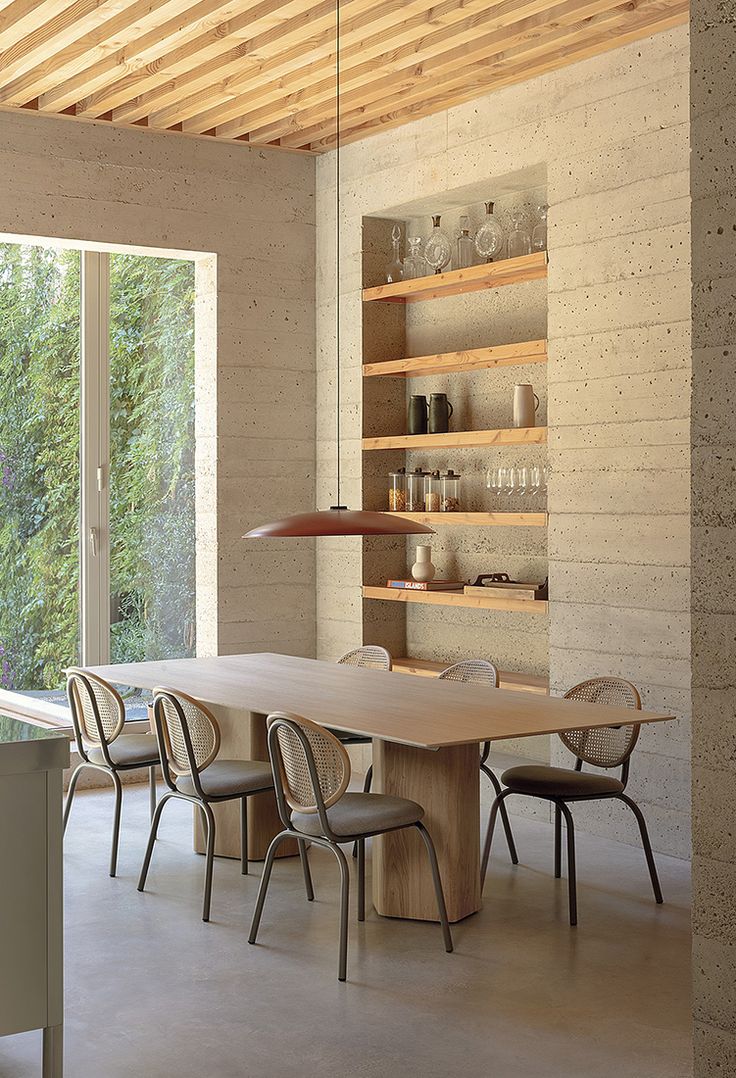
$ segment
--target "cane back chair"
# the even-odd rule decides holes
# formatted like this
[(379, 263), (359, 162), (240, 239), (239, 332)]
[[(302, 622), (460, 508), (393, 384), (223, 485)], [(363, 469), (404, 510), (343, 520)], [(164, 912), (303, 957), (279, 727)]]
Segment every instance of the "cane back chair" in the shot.
[[(459, 662), (445, 669), (438, 675), (438, 679), (466, 683), (484, 685), (490, 688), (499, 688), (499, 673), (494, 664), (485, 659), (467, 659)], [(501, 784), (488, 763), (492, 743), (488, 741), (481, 744), (480, 769), (490, 781), (497, 797), (502, 791)], [(500, 812), (510, 856), (512, 863), (518, 864), (518, 858), (513, 835), (505, 804), (501, 803)]]
[(104, 679), (80, 668), (67, 668), (67, 692), (76, 744), (80, 760), (71, 777), (63, 815), (63, 829), (66, 830), (78, 780), (85, 767), (110, 775), (115, 791), (115, 803), (109, 875), (116, 876), (123, 793), (119, 772), (149, 768), (150, 815), (153, 819), (156, 801), (156, 767), (159, 761), (155, 736), (149, 733), (137, 734), (123, 734), (125, 719), (125, 704), (117, 690)]
[[(638, 824), (655, 900), (660, 905), (663, 899), (646, 823), (640, 807), (624, 792), (629, 778), (630, 758), (639, 737), (640, 723), (633, 722), (627, 725), (568, 731), (557, 735), (576, 758), (574, 769), (545, 766), (523, 766), (510, 769), (503, 773), (501, 780), (506, 789), (496, 797), (491, 812), (482, 861), (482, 883), (485, 878), (497, 811), (512, 792), (549, 800), (555, 807), (555, 878), (561, 878), (561, 822), (565, 818), (567, 841), (567, 857), (570, 925), (577, 924), (576, 867), (573, 817), (568, 807), (570, 802), (610, 799), (620, 800), (633, 812)], [(628, 681), (615, 677), (598, 677), (576, 685), (565, 694), (566, 699), (641, 710), (639, 691)], [(621, 767), (620, 778), (598, 773), (586, 773), (581, 770), (584, 763), (607, 771)]]
[(152, 820), (148, 843), (138, 883), (138, 891), (144, 889), (163, 808), (172, 798), (192, 803), (200, 810), (206, 837), (205, 875), (202, 920), (209, 921), (210, 913), (216, 826), (212, 805), (238, 799), (240, 804), (241, 844), (241, 874), (248, 874), (247, 797), (273, 788), (270, 764), (264, 761), (226, 760), (218, 759), (220, 744), (220, 730), (216, 718), (203, 703), (181, 692), (169, 688), (159, 687), (154, 690), (154, 718), (159, 757), (167, 790), (158, 803)]
[[(392, 671), (392, 658), (387, 649), (378, 645), (364, 645), (346, 653), (337, 660), (338, 664), (354, 666), (362, 668), (388, 671)], [(329, 729), (332, 734), (345, 745), (372, 744), (372, 738), (363, 735), (346, 733), (335, 729)], [(368, 793), (371, 789), (373, 769), (371, 764), (366, 771), (363, 790)]]
[[(446, 951), (452, 952), (452, 941), (434, 844), (422, 821), (424, 809), (413, 801), (381, 794), (346, 792), (351, 773), (349, 756), (341, 742), (325, 728), (296, 715), (278, 712), (268, 717), (268, 742), (278, 809), (283, 829), (272, 841), (268, 849), (249, 935), (249, 942), (255, 944), (275, 855), (280, 844), (286, 839), (308, 840), (331, 851), (337, 860), (341, 876), (340, 930), (338, 980), (345, 981), (347, 967), (349, 868), (340, 844), (358, 842), (358, 921), (365, 920), (365, 839), (375, 835), (411, 827), (419, 831), (428, 853)], [(313, 899), (313, 890), (308, 886), (308, 897)]]

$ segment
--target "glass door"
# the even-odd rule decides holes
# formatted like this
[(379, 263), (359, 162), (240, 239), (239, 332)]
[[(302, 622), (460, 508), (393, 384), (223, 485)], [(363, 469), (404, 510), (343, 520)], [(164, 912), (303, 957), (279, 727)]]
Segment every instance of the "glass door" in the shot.
[(80, 515), (80, 255), (77, 251), (11, 244), (0, 244), (0, 688), (46, 696), (62, 695), (64, 683), (63, 668), (80, 659), (79, 527)]
[(109, 265), (110, 339), (109, 358), (110, 407), (109, 412), (110, 658), (113, 663), (190, 656), (195, 653), (194, 317), (194, 264), (188, 261), (113, 253)]

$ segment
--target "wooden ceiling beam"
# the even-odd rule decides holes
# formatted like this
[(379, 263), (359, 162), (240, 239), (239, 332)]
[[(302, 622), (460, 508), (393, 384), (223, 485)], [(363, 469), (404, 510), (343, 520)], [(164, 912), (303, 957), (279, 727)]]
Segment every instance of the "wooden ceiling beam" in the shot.
[[(367, 63), (390, 50), (418, 50), (423, 39), (434, 32), (438, 35), (458, 33), (457, 27), (467, 25), (468, 34), (502, 0), (447, 0), (439, 5), (415, 1), (400, 5), (399, 16), (383, 10), (389, 5), (382, 5), (382, 19), (373, 19), (369, 24), (347, 27), (341, 22), (341, 70), (347, 73), (353, 66)], [(203, 112), (201, 108), (184, 125), (184, 130), (197, 131), (214, 123), (219, 128), (232, 122), (233, 129), (223, 137), (234, 137), (234, 127), (244, 113), (273, 99), (274, 89), (283, 95), (300, 92), (316, 82), (334, 80), (335, 56), (333, 31), (322, 50), (312, 49), (307, 56), (279, 57), (266, 69), (267, 83), (242, 73), (227, 81), (231, 100), (221, 96), (216, 105)], [(365, 28), (373, 32), (367, 37), (363, 36)], [(248, 130), (247, 122), (239, 131)]]
[[(550, 8), (548, 0), (506, 0), (495, 8), (486, 23), (457, 29), (462, 32), (429, 35), (412, 49), (394, 50), (346, 73), (341, 70), (341, 103), (345, 113), (377, 100), (398, 97), (421, 83), (431, 82), (438, 74), (455, 73), (504, 50), (540, 35), (558, 22), (564, 25), (612, 8), (612, 0), (567, 0)], [(328, 85), (313, 99), (309, 96), (302, 109), (294, 111), (265, 126), (250, 125), (253, 141), (268, 142), (275, 138), (288, 137), (334, 116), (334, 75), (330, 94)]]
[[(334, 63), (335, 27), (335, 0), (327, 0), (313, 7), (300, 22), (294, 22), (288, 35), (267, 34), (252, 40), (245, 56), (242, 49), (234, 49), (208, 63), (185, 71), (177, 78), (138, 97), (135, 102), (116, 111), (124, 119), (133, 107), (137, 110), (145, 109), (156, 126), (166, 126), (173, 121), (184, 121), (201, 113), (204, 119), (195, 129), (200, 132), (214, 125), (207, 120), (207, 105), (235, 99), (244, 84), (255, 90), (291, 72), (307, 68), (311, 62)], [(343, 0), (341, 7), (341, 38), (343, 42), (360, 40), (367, 30), (377, 25), (385, 29), (406, 17), (406, 11), (432, 8), (432, 0)], [(189, 124), (184, 124), (185, 130), (194, 130)]]
[[(458, 85), (455, 89), (444, 87), (437, 93), (408, 106), (369, 120), (353, 118), (341, 138), (341, 145), (349, 144), (443, 110), (472, 101), (484, 94), (534, 78), (686, 23), (689, 17), (689, 0), (682, 1), (668, 6), (668, 13), (641, 18), (624, 26), (614, 26), (557, 49), (553, 55), (541, 56), (535, 63), (523, 58), (505, 70), (501, 64), (499, 72), (489, 83), (487, 74), (471, 75), (467, 85)], [(319, 154), (335, 148), (337, 139), (334, 131), (299, 147)]]
[[(210, 75), (217, 67), (223, 54), (231, 54), (234, 62), (247, 63), (253, 50), (253, 41), (263, 35), (274, 41), (285, 35), (290, 36), (295, 33), (303, 38), (307, 31), (310, 11), (316, 6), (326, 7), (328, 0), (319, 0), (319, 6), (312, 0), (261, 0), (246, 11), (209, 30), (196, 38), (169, 52), (159, 51), (157, 58), (150, 63), (113, 81), (83, 102), (83, 115), (94, 115), (97, 109), (111, 108), (117, 120), (129, 122), (152, 112), (150, 100), (146, 95), (152, 90), (167, 85), (178, 76), (183, 79), (196, 67), (211, 61)], [(370, 0), (347, 0), (354, 3), (366, 3)], [(332, 18), (334, 24), (334, 2)]]
[[(65, 69), (57, 80), (41, 96), (41, 108), (45, 111), (58, 111), (68, 104), (82, 101), (119, 80), (122, 74), (130, 74), (148, 65), (154, 66), (159, 57), (169, 49), (177, 48), (220, 26), (229, 19), (256, 5), (257, 0), (189, 0), (185, 9), (182, 0), (152, 0), (150, 16), (92, 47), (86, 55), (61, 57)], [(48, 71), (53, 71), (55, 58), (50, 58)], [(66, 68), (67, 61), (71, 66), (71, 71)]]
[(7, 50), (63, 13), (69, 6), (69, 0), (12, 0), (12, 2), (4, 5), (0, 13), (0, 52)]

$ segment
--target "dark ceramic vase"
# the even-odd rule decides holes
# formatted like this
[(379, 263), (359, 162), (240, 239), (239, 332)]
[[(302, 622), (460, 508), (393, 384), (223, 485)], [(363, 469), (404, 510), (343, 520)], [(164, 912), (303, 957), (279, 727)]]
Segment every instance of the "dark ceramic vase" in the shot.
[(423, 434), (427, 433), (427, 425), (428, 405), (426, 396), (422, 395), (411, 395), (408, 412), (408, 433), (411, 435)]
[(449, 420), (453, 412), (453, 408), (444, 393), (431, 394), (428, 412), (429, 417), (428, 424), (428, 430), (430, 434), (445, 433), (449, 432)]

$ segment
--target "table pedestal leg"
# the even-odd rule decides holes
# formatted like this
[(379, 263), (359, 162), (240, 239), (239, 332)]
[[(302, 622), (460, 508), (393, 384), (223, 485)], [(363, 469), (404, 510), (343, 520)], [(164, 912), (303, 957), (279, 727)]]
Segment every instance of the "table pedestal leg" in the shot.
[[(221, 727), (220, 759), (233, 759), (268, 760), (266, 725), (266, 717), (262, 714), (215, 706), (209, 706)], [(248, 855), (250, 860), (263, 860), (271, 840), (283, 827), (279, 818), (274, 793), (269, 791), (248, 798)], [(212, 805), (216, 821), (215, 855), (240, 859), (240, 800), (236, 800)], [(194, 850), (204, 854), (205, 847), (201, 811), (194, 808)], [(276, 857), (298, 855), (298, 845), (292, 840), (285, 840), (279, 847)]]
[[(374, 791), (415, 800), (425, 809), (424, 822), (434, 841), (450, 921), (456, 922), (481, 909), (479, 868), (480, 846), (480, 823), (478, 745), (473, 744), (430, 751), (384, 741), (373, 741)], [(376, 911), (385, 916), (435, 921), (439, 919), (429, 863), (421, 837), (414, 828), (377, 836), (373, 841), (373, 894)]]

